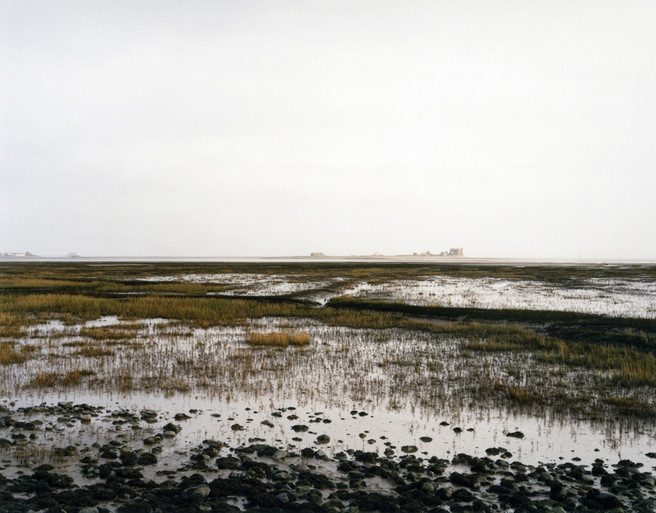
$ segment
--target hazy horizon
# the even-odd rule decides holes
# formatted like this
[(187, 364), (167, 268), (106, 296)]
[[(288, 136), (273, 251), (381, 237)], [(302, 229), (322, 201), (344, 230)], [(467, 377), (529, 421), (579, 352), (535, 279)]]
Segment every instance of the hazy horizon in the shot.
[(84, 256), (235, 257), (300, 256), (320, 251), (328, 255), (399, 255), (463, 247), (466, 256), (481, 258), (655, 260), (656, 178), (656, 67), (655, 3), (649, 2), (466, 0), (460, 2), (408, 0), (314, 1), (161, 1), (65, 2), (0, 0), (0, 56), (5, 65), (0, 78), (0, 252), (30, 252), (47, 257), (77, 252)]

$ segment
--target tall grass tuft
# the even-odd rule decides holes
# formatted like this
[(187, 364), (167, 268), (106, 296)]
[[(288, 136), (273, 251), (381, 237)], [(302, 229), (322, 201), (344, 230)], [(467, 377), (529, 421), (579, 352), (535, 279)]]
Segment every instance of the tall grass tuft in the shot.
[(257, 346), (286, 347), (290, 345), (299, 346), (304, 346), (309, 345), (311, 340), (308, 332), (298, 332), (285, 330), (278, 332), (250, 332), (247, 336), (247, 341), (250, 345)]

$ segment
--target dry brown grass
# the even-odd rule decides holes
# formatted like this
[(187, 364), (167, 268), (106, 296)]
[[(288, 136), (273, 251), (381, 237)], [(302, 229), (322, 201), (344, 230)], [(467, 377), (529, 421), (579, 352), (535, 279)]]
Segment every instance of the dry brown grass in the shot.
[(110, 356), (115, 354), (115, 352), (102, 345), (95, 344), (87, 343), (82, 346), (77, 354), (87, 357), (97, 357)]
[(31, 356), (38, 349), (38, 346), (30, 345), (24, 345), (17, 349), (16, 348), (16, 344), (12, 342), (0, 342), (0, 365), (7, 365), (16, 363), (20, 364), (28, 360)]
[(278, 332), (251, 332), (247, 334), (247, 341), (250, 345), (257, 346), (282, 347), (286, 347), (290, 345), (299, 346), (305, 346), (310, 344), (311, 340), (309, 333), (285, 330)]
[(70, 386), (79, 385), (84, 377), (96, 375), (94, 371), (89, 369), (75, 369), (62, 373), (39, 371), (36, 375), (26, 386), (28, 388), (51, 388), (63, 386)]

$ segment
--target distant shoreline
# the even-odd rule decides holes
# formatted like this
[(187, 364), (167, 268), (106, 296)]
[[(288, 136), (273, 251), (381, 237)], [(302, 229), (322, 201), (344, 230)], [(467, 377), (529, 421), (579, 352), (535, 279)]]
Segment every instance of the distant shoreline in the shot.
[(327, 263), (393, 263), (418, 264), (509, 265), (565, 265), (569, 266), (582, 265), (656, 265), (656, 259), (583, 258), (578, 259), (566, 258), (540, 258), (472, 257), (453, 257), (432, 255), (428, 256), (418, 255), (353, 255), (349, 256), (322, 256), (318, 257), (306, 256), (236, 257), (153, 256), (139, 257), (134, 256), (114, 257), (97, 256), (53, 257), (30, 256), (26, 257), (0, 257), (0, 262), (11, 262), (24, 263), (35, 262), (74, 263), (154, 263), (176, 262), (185, 263)]

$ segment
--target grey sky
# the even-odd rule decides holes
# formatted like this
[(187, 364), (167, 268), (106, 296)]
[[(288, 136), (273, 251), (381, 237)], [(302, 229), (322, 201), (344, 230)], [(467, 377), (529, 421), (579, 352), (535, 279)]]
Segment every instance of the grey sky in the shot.
[(656, 258), (656, 65), (656, 4), (652, 1), (380, 1), (10, 1), (0, 0), (0, 252), (27, 250), (48, 256), (76, 251), (86, 255), (290, 255), (321, 251), (327, 254), (404, 253), (460, 246), (471, 256)]

